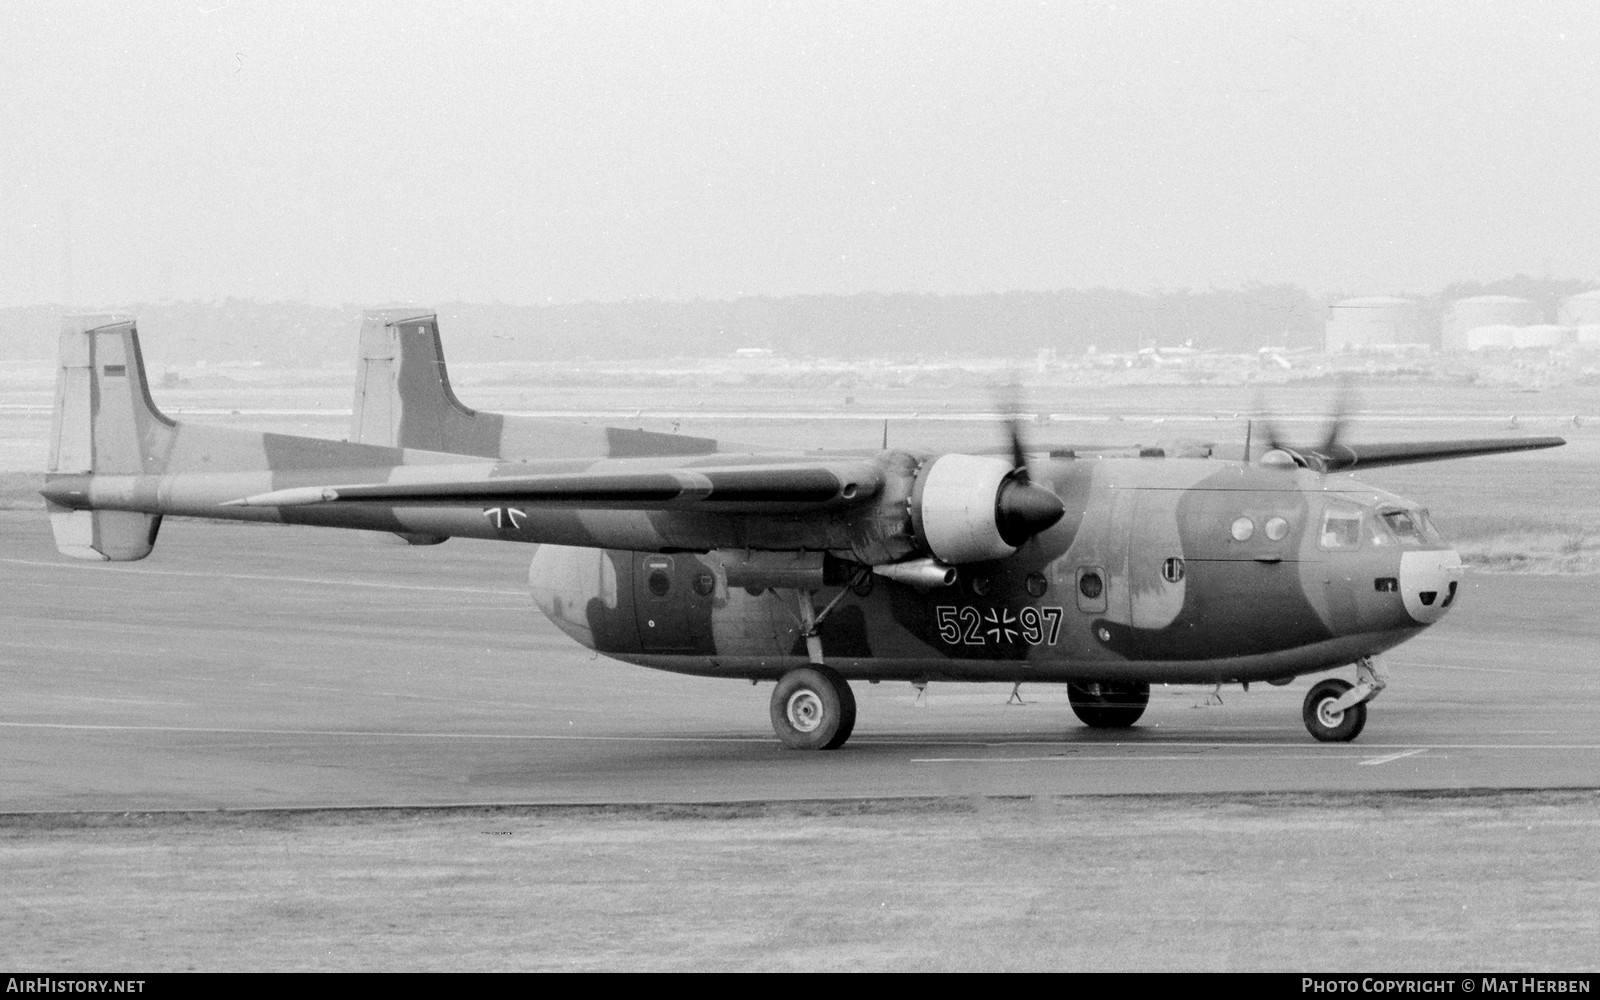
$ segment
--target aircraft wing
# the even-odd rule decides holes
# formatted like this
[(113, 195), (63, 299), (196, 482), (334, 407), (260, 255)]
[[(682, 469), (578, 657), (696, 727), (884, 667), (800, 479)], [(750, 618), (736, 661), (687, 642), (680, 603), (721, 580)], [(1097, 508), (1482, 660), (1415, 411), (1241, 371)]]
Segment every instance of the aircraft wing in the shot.
[(515, 503), (533, 506), (590, 507), (641, 510), (703, 510), (724, 513), (775, 513), (814, 510), (854, 505), (878, 495), (883, 486), (883, 472), (867, 463), (796, 463), (759, 466), (680, 468), (670, 470), (503, 475), (465, 480), (411, 481), (400, 483), (312, 486), (277, 490), (227, 502), (227, 506), (301, 506), (313, 504), (358, 502), (442, 506)]
[(1308, 467), (1326, 472), (1347, 471), (1351, 469), (1419, 463), (1493, 454), (1533, 450), (1565, 445), (1564, 438), (1552, 436), (1536, 437), (1471, 439), (1431, 442), (1409, 442), (1366, 444), (1336, 444), (1325, 451), (1308, 449), (1296, 452)]

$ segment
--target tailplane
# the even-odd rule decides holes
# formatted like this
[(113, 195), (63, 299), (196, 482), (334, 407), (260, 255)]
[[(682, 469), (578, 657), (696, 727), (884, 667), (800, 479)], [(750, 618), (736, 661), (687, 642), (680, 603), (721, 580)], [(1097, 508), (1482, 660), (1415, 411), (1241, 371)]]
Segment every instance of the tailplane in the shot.
[[(151, 400), (134, 320), (116, 316), (74, 316), (65, 318), (60, 338), (58, 375), (46, 478), (89, 474), (138, 475), (161, 473), (173, 441), (175, 424), (157, 409)], [(90, 560), (130, 561), (144, 558), (152, 550), (161, 522), (160, 515), (115, 511), (72, 509), (47, 502), (57, 549), (65, 555)]]

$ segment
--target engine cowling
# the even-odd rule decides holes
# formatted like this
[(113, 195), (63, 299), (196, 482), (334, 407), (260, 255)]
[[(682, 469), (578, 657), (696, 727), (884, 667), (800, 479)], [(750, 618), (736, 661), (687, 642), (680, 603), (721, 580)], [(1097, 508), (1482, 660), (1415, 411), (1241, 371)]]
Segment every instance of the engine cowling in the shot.
[(1055, 524), (1064, 514), (1063, 502), (1051, 490), (1029, 482), (1025, 471), (999, 458), (946, 453), (920, 468), (910, 499), (912, 525), (918, 542), (942, 562), (957, 564), (997, 559), (1010, 555), (1029, 538)]

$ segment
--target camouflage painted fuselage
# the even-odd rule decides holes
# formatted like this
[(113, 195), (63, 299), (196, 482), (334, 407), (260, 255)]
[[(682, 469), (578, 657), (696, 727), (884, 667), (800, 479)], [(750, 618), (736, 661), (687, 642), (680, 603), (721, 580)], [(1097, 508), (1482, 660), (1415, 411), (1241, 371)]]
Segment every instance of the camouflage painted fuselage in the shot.
[[(1059, 498), (1066, 514), (999, 559), (964, 559), (954, 585), (919, 587), (881, 574), (940, 553), (927, 531), (937, 456), (901, 451), (825, 456), (712, 450), (654, 455), (648, 438), (611, 438), (605, 458), (554, 455), (524, 460), (247, 432), (170, 421), (152, 403), (132, 322), (81, 322), (64, 330), (46, 496), (60, 551), (81, 558), (131, 560), (149, 555), (164, 514), (387, 531), (414, 541), (472, 537), (540, 544), (529, 573), (536, 603), (558, 626), (591, 648), (623, 660), (686, 673), (771, 679), (812, 661), (802, 630), (801, 595), (815, 592), (825, 661), (849, 679), (1203, 682), (1277, 680), (1336, 667), (1390, 648), (1440, 618), (1455, 598), (1461, 563), (1412, 504), (1344, 478), (1280, 465), (1152, 457), (1040, 461), (1029, 473)], [(959, 483), (937, 515), (993, 528), (998, 500), (992, 487), (971, 505)], [(748, 567), (754, 555), (832, 562), (849, 584), (829, 586), (842, 575)], [(579, 501), (526, 479), (533, 473), (572, 477), (612, 500)], [(477, 502), (483, 487), (520, 478), (528, 491)], [(432, 446), (455, 447), (482, 426), (462, 424)], [(394, 499), (418, 483), (433, 491), (416, 500)], [(414, 428), (395, 442), (434, 444)], [(358, 499), (375, 485), (388, 502)], [(622, 476), (630, 493), (607, 493)]]
[[(1390, 532), (1381, 514), (1418, 518), (1414, 505), (1342, 477), (1208, 460), (1058, 461), (1040, 470), (1067, 504), (1068, 516), (1005, 559), (963, 566), (955, 586), (920, 588), (876, 576), (818, 593), (816, 605), (838, 601), (819, 627), (827, 662), (849, 679), (1033, 681), (1122, 680), (1168, 683), (1280, 680), (1345, 664), (1393, 647), (1438, 619), (1453, 602), (1460, 573), (1459, 558), (1430, 532)], [(563, 630), (590, 648), (629, 662), (685, 673), (771, 679), (807, 661), (797, 597), (789, 591), (727, 585), (725, 567), (738, 553), (665, 553), (546, 546), (534, 558), (529, 578), (538, 606)]]

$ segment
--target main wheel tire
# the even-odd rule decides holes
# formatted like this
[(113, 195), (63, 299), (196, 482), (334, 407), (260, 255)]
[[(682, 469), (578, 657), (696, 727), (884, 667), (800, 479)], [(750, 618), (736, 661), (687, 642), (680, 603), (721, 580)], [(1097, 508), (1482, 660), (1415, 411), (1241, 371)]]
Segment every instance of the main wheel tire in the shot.
[(1354, 686), (1348, 682), (1334, 677), (1321, 681), (1312, 687), (1304, 700), (1302, 715), (1306, 728), (1315, 739), (1325, 742), (1347, 742), (1355, 739), (1364, 728), (1367, 718), (1367, 704), (1363, 702), (1340, 712), (1331, 711), (1331, 706)]
[(1084, 724), (1092, 728), (1127, 728), (1133, 726), (1141, 717), (1149, 701), (1149, 684), (1141, 682), (1125, 682), (1119, 683), (1091, 682), (1087, 683), (1069, 683), (1067, 687), (1069, 703), (1073, 711)]
[(776, 684), (770, 704), (770, 716), (775, 733), (786, 746), (793, 749), (830, 750), (842, 746), (850, 736), (856, 719), (856, 703), (849, 685), (837, 671), (825, 666), (814, 666), (788, 671)]

